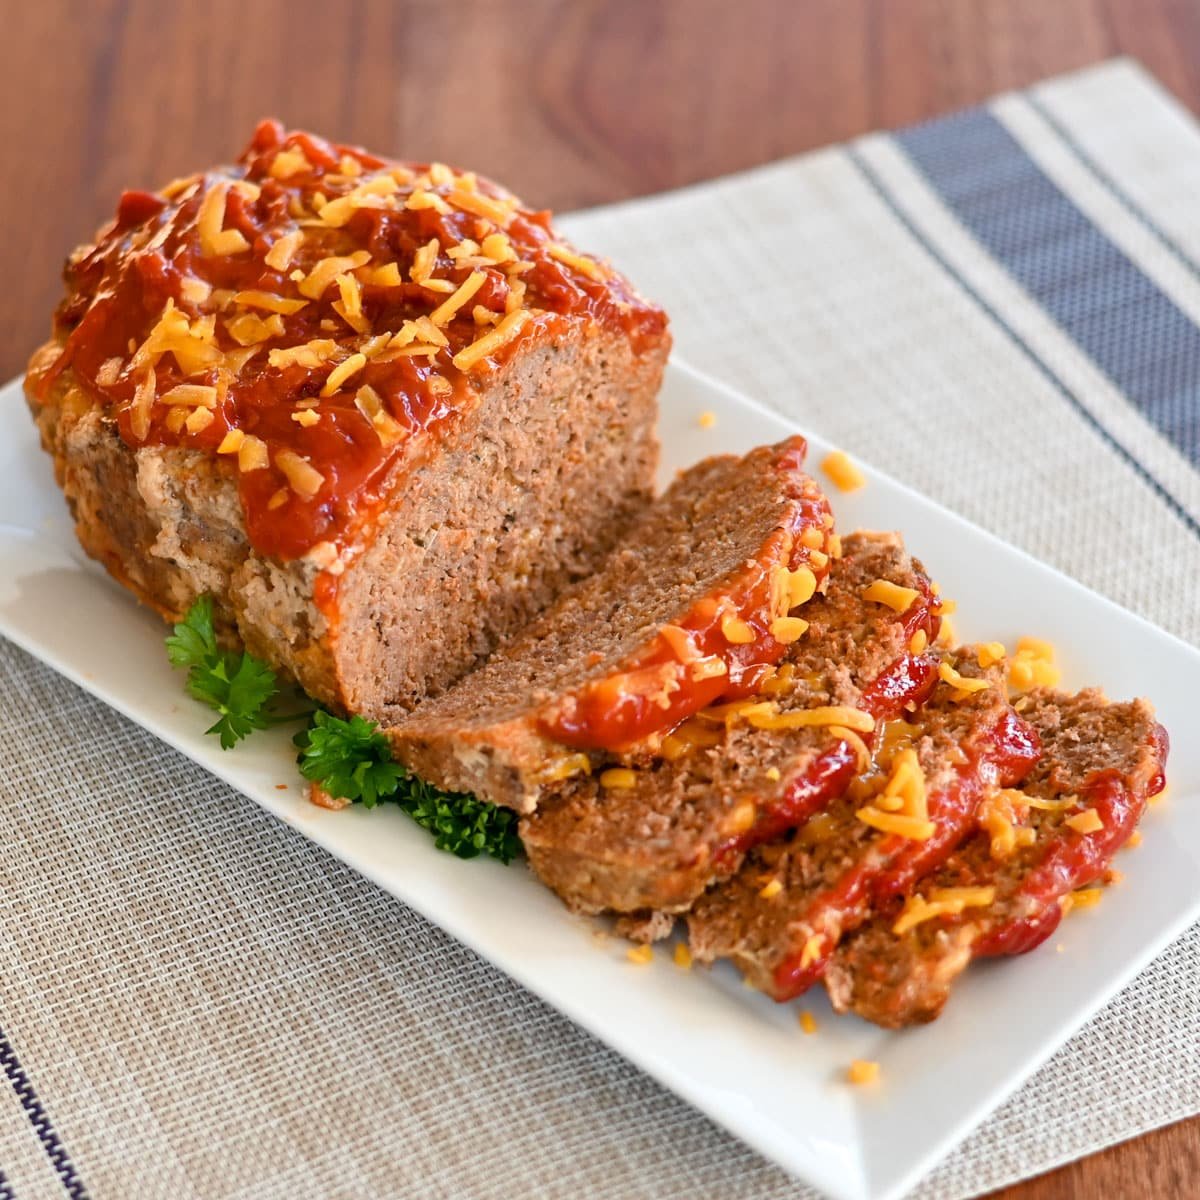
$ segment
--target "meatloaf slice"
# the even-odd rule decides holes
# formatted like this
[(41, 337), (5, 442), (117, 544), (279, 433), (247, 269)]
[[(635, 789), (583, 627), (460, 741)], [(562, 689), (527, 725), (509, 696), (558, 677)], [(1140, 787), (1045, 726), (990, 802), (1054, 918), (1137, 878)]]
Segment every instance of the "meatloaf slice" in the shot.
[(115, 220), (71, 257), (52, 339), (31, 360), (26, 393), (85, 549), (144, 602), (175, 621), (201, 593), (212, 593), (223, 628), (330, 706), (390, 720), (465, 673), (575, 580), (593, 571), (653, 495), (656, 397), (670, 341), (664, 317), (611, 268), (568, 247), (540, 213), (490, 182), (440, 164), (403, 164), (265, 122), (238, 163), (175, 182), (159, 193), (124, 193)]
[(706, 704), (750, 693), (804, 629), (805, 621), (788, 613), (807, 603), (824, 582), (830, 560), (832, 519), (824, 496), (803, 470), (805, 442), (797, 437), (739, 458), (728, 456), (705, 460), (682, 475), (643, 515), (597, 573), (572, 587), (519, 637), (442, 696), (427, 703), (389, 732), (396, 754), (424, 779), (449, 790), (472, 792), (492, 802), (529, 812), (548, 783), (588, 767), (606, 749), (633, 753)]
[(1045, 753), (1020, 790), (999, 792), (981, 812), (984, 824), (945, 864), (922, 880), (902, 904), (897, 902), (840, 946), (824, 978), (834, 1006), (890, 1028), (933, 1020), (944, 1006), (951, 986), (973, 957), (1026, 952), (1044, 941), (1057, 926), (1075, 890), (1103, 877), (1115, 853), (1131, 836), (1149, 798), (1163, 788), (1168, 740), (1146, 701), (1110, 705), (1097, 690), (1069, 696), (1043, 689), (1032, 693), (1024, 714), (1039, 734)]
[[(826, 593), (806, 606), (807, 633), (790, 647), (781, 666), (752, 699), (705, 710), (669, 735), (657, 756), (632, 771), (601, 771), (560, 784), (520, 826), (521, 836), (534, 872), (577, 912), (676, 913), (687, 908), (713, 880), (733, 873), (750, 847), (800, 823), (846, 788), (872, 735), (864, 726), (896, 716), (906, 704), (917, 704), (936, 682), (936, 657), (911, 651), (937, 629), (929, 580), (905, 552), (897, 534), (858, 534), (844, 539), (844, 556), (833, 564)], [(895, 587), (903, 611), (863, 596), (880, 579)], [(663, 937), (671, 924), (661, 919), (646, 927)], [(857, 719), (858, 734), (839, 725)]]
[(981, 668), (972, 649), (949, 654), (938, 670), (944, 681), (919, 712), (884, 729), (871, 766), (840, 797), (787, 837), (756, 849), (735, 876), (700, 898), (687, 919), (692, 952), (700, 961), (731, 958), (752, 985), (781, 1001), (798, 996), (819, 979), (840, 939), (869, 918), (873, 910), (945, 860), (974, 827), (977, 806), (988, 789), (1017, 782), (1036, 761), (1039, 751), (1036, 734), (1008, 705), (1001, 666)]

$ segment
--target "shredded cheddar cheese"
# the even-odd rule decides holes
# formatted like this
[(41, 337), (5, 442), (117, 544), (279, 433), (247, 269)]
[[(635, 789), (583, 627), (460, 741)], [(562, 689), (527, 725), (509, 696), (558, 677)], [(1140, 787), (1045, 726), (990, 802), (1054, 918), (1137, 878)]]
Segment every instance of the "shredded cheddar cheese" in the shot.
[(864, 486), (866, 482), (865, 476), (842, 450), (832, 452), (823, 459), (821, 469), (841, 492), (852, 492)]
[(993, 641), (979, 645), (977, 649), (977, 663), (981, 669), (986, 669), (1004, 660), (1007, 651), (1002, 643)]
[(381, 398), (373, 388), (365, 384), (359, 387), (355, 395), (355, 404), (359, 411), (372, 425), (377, 435), (384, 445), (391, 445), (403, 436), (403, 428), (385, 409)]
[(159, 397), (160, 402), (167, 405), (181, 405), (189, 407), (202, 407), (210, 409), (216, 407), (216, 387), (207, 385), (180, 384), (171, 388)]
[(709, 655), (694, 661), (691, 667), (691, 676), (694, 681), (701, 681), (705, 679), (723, 676), (728, 673), (728, 668), (724, 660), (715, 655)]
[(687, 944), (683, 942), (677, 942), (674, 948), (673, 955), (674, 964), (679, 968), (683, 970), (689, 970), (693, 964), (693, 958), (690, 950)]
[(275, 463), (287, 479), (294, 491), (304, 499), (311, 499), (317, 494), (325, 481), (324, 475), (315, 469), (308, 460), (293, 451), (280, 449), (275, 456)]
[(886, 812), (876, 806), (868, 805), (857, 810), (856, 815), (863, 823), (884, 833), (916, 841), (925, 841), (932, 837), (936, 831), (936, 825), (931, 821), (908, 816), (897, 812)]
[(680, 663), (687, 664), (697, 661), (701, 657), (688, 631), (678, 625), (667, 624), (660, 627), (659, 633)]
[(246, 307), (254, 307), (265, 311), (287, 315), (294, 314), (308, 305), (308, 300), (283, 297), (259, 290), (247, 290), (234, 293), (233, 302)]
[(476, 191), (465, 190), (461, 185), (448, 193), (447, 200), (454, 206), (462, 210), (487, 219), (505, 228), (511, 220), (514, 206), (509, 202), (494, 199)]
[(250, 244), (239, 230), (227, 230), (223, 228), (225, 216), (227, 196), (230, 189), (229, 181), (218, 181), (206, 192), (197, 214), (197, 230), (202, 254), (207, 257), (232, 256), (249, 250)]
[[(918, 822), (928, 822), (926, 782), (915, 750), (910, 747), (898, 752), (895, 757), (889, 778), (878, 803), (880, 808), (901, 813), (905, 817)], [(884, 804), (885, 800), (894, 803)]]
[(1095, 809), (1089, 808), (1065, 818), (1065, 824), (1074, 830), (1084, 835), (1098, 832), (1104, 828), (1103, 821)]
[(801, 953), (799, 967), (803, 971), (817, 961), (820, 956), (823, 944), (823, 938), (818, 934), (812, 934), (806, 940)]
[(730, 614), (726, 614), (721, 620), (720, 625), (721, 632), (728, 642), (732, 644), (749, 644), (755, 641), (755, 634), (753, 628), (745, 621)]
[(595, 261), (583, 255), (579, 254), (560, 244), (550, 243), (546, 249), (550, 257), (595, 280), (602, 281), (607, 277), (602, 267)]
[(457, 353), (452, 360), (454, 366), (463, 371), (469, 371), (490, 355), (501, 349), (515, 339), (533, 318), (528, 309), (518, 309), (505, 316), (503, 320), (487, 333)]
[(476, 270), (439, 306), (430, 314), (429, 319), (435, 326), (444, 327), (463, 306), (467, 304), (482, 286), (487, 277), (484, 272)]
[(877, 1082), (880, 1076), (880, 1066), (878, 1062), (866, 1060), (853, 1060), (847, 1069), (847, 1077), (849, 1082), (856, 1086), (863, 1086), (872, 1084)]
[(954, 698), (961, 698), (973, 693), (986, 690), (989, 686), (988, 680), (984, 679), (965, 676), (961, 674), (947, 662), (943, 661), (939, 666), (938, 670), (939, 678), (954, 688), (959, 695)]
[(351, 355), (339, 364), (331, 371), (320, 392), (321, 397), (330, 397), (339, 391), (343, 383), (365, 368), (367, 361), (365, 356), (360, 352)]
[(995, 901), (995, 886), (978, 886), (980, 887), (935, 888), (931, 890), (928, 897), (913, 895), (907, 899), (901, 913), (891, 928), (895, 936), (901, 936), (925, 921), (942, 916), (958, 916), (968, 907), (987, 907)]
[(206, 407), (197, 407), (187, 414), (184, 423), (188, 433), (197, 434), (201, 432), (214, 422), (215, 418), (211, 409)]
[(233, 428), (226, 433), (216, 449), (218, 454), (232, 454), (237, 453), (246, 436), (240, 428)]
[(783, 578), (786, 584), (787, 605), (790, 610), (808, 602), (816, 592), (817, 580), (813, 571), (808, 566), (800, 566), (792, 570), (784, 569)]
[(995, 860), (1002, 860), (1010, 856), (1020, 844), (1019, 833), (1024, 832), (1033, 833), (1033, 830), (1020, 830), (1024, 809), (1029, 800), (1021, 792), (1011, 789), (1000, 789), (985, 797), (979, 808), (977, 818), (980, 826), (990, 835), (990, 855)]
[(237, 450), (239, 471), (245, 473), (266, 468), (269, 464), (268, 451), (266, 443), (254, 435), (245, 435), (240, 442)]
[(778, 617), (772, 621), (769, 628), (772, 637), (782, 644), (790, 644), (795, 642), (805, 633), (809, 626), (809, 622), (797, 617)]
[(882, 604), (898, 613), (905, 613), (919, 597), (920, 593), (915, 589), (901, 586), (886, 580), (878, 579), (863, 591), (863, 597), (868, 601)]
[(848, 743), (854, 749), (856, 756), (856, 768), (861, 773), (867, 772), (870, 768), (872, 760), (870, 749), (858, 732), (844, 726), (832, 725), (827, 728), (830, 735)]
[(1018, 641), (1016, 652), (1009, 660), (1009, 684), (1015, 691), (1025, 691), (1037, 686), (1053, 687), (1060, 681), (1061, 673), (1055, 663), (1055, 653), (1052, 644), (1040, 639), (1024, 637)]
[(846, 706), (822, 706), (779, 713), (773, 703), (754, 705), (741, 711), (740, 715), (754, 727), (769, 730), (779, 730), (809, 727), (840, 726), (861, 733), (871, 732), (875, 726), (874, 718), (866, 712)]
[(299, 248), (303, 241), (303, 232), (299, 230), (294, 230), (278, 238), (272, 245), (264, 257), (266, 265), (277, 271), (283, 272), (289, 267), (296, 252)]
[(654, 954), (653, 947), (649, 944), (642, 944), (628, 949), (626, 953), (627, 960), (636, 965), (645, 965), (650, 963), (653, 959)]

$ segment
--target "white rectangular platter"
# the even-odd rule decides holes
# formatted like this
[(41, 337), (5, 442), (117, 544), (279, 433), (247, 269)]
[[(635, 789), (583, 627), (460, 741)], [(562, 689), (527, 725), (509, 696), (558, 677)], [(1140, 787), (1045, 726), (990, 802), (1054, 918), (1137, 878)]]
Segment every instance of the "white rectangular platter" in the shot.
[[(283, 731), (259, 735), (228, 754), (203, 733), (209, 716), (186, 698), (164, 655), (164, 627), (82, 555), (15, 382), (0, 390), (0, 421), (9, 434), (0, 444), (0, 632), (222, 779), (453, 935), (782, 1167), (838, 1200), (890, 1200), (903, 1194), (1163, 947), (1200, 915), (1200, 741), (1189, 736), (1200, 686), (1200, 653), (868, 467), (868, 486), (849, 496), (832, 495), (840, 528), (897, 528), (958, 607), (957, 628), (964, 640), (1045, 636), (1057, 645), (1067, 687), (1100, 684), (1116, 699), (1148, 694), (1175, 740), (1169, 770), (1170, 796), (1149, 812), (1143, 846), (1120, 861), (1127, 880), (1097, 907), (1073, 915), (1041, 952), (972, 969), (937, 1023), (897, 1035), (833, 1013), (817, 993), (784, 1007), (744, 988), (733, 969), (680, 971), (661, 950), (646, 967), (629, 963), (620, 939), (597, 937), (595, 924), (570, 916), (523, 866), (459, 860), (435, 851), (428, 837), (395, 809), (324, 811), (275, 784), (296, 780), (292, 747)], [(670, 367), (662, 399), (663, 477), (709, 453), (747, 449), (794, 432), (782, 419), (677, 363)], [(857, 1089), (844, 1081), (846, 1066), (855, 1057), (879, 1061), (880, 1082)], [(802, 1006), (815, 1013), (819, 1033), (804, 1037), (796, 1019)], [(810, 434), (810, 462), (817, 463), (830, 447)], [(701, 411), (716, 414), (712, 428), (700, 428)]]

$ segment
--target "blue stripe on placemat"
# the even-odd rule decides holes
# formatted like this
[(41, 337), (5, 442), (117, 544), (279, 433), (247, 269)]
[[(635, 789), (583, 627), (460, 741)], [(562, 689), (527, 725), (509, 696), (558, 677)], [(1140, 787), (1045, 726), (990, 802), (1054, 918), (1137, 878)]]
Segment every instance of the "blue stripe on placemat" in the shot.
[(1194, 536), (1200, 538), (1200, 524), (1187, 510), (1147, 469), (1139, 459), (1122, 445), (1097, 419), (1054, 370), (978, 291), (972, 286), (915, 223), (899, 203), (858, 149), (851, 145), (846, 153), (867, 182), (907, 232), (938, 265), (997, 326), (1074, 410), (1165, 504)]
[(1050, 180), (999, 120), (985, 109), (975, 109), (896, 133), (894, 138), (956, 217), (1053, 318), (1160, 432), (1195, 465), (1200, 465), (1200, 328)]
[(0, 1170), (0, 1200), (15, 1200), (15, 1194), (10, 1183), (5, 1176), (2, 1170)]
[(1042, 99), (1032, 92), (1020, 93), (1022, 100), (1032, 108), (1053, 132), (1061, 143), (1092, 176), (1106, 190), (1167, 250), (1198, 280), (1200, 280), (1200, 264), (1173, 236), (1163, 229), (1151, 215), (1111, 173), (1094, 157), (1084, 147), (1065, 124), (1053, 113)]
[(68, 1196), (73, 1200), (88, 1200), (88, 1194), (24, 1068), (21, 1064), (11, 1043), (0, 1028), (0, 1068), (9, 1081), (20, 1105)]

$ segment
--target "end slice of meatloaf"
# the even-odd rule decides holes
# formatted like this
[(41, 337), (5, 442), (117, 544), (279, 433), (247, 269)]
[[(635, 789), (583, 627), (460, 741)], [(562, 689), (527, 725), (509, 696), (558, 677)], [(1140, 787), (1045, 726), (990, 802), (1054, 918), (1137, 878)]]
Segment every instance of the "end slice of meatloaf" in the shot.
[(979, 668), (975, 653), (968, 647), (946, 657), (938, 671), (944, 680), (920, 711), (883, 729), (870, 769), (853, 781), (846, 793), (784, 839), (760, 847), (749, 856), (736, 876), (701, 897), (687, 918), (692, 952), (699, 961), (731, 958), (752, 985), (781, 1001), (800, 995), (819, 978), (843, 935), (867, 921), (875, 909), (946, 859), (974, 828), (978, 805), (990, 789), (1020, 780), (1040, 754), (1036, 734), (1007, 704), (1002, 667)]
[(265, 122), (240, 160), (151, 192), (124, 193), (115, 220), (70, 258), (52, 340), (33, 356), (27, 378), (28, 399), (86, 550), (149, 606), (176, 621), (200, 594), (211, 593), (222, 628), (330, 707), (390, 720), (467, 672), (571, 583), (594, 570), (654, 494), (656, 397), (670, 342), (664, 315), (607, 265), (571, 250), (539, 213), (487, 180), (437, 164), (399, 164)]
[[(897, 534), (858, 534), (844, 539), (844, 556), (833, 564), (826, 593), (804, 607), (809, 629), (789, 647), (782, 664), (755, 697), (706, 709), (672, 732), (655, 757), (631, 770), (602, 770), (559, 784), (521, 824), (520, 833), (534, 872), (574, 910), (675, 913), (688, 908), (712, 881), (733, 873), (750, 847), (800, 823), (847, 787), (871, 741), (874, 723), (896, 717), (906, 705), (918, 705), (936, 682), (937, 657), (920, 651), (936, 631), (930, 582), (919, 565), (908, 557)], [(866, 596), (881, 580), (891, 587), (891, 606)], [(641, 926), (663, 936), (671, 923), (661, 920)]]
[(640, 747), (706, 704), (752, 691), (805, 627), (796, 612), (823, 586), (830, 560), (832, 520), (825, 497), (803, 470), (805, 442), (797, 437), (740, 458), (716, 457), (689, 469), (646, 511), (597, 573), (572, 587), (515, 641), (500, 649), (480, 669), (388, 731), (397, 756), (423, 778), (446, 790), (467, 791), (495, 803), (530, 812), (547, 784), (589, 767), (601, 747), (624, 750)]
[(1149, 797), (1163, 789), (1167, 738), (1146, 701), (1110, 705), (1097, 690), (1070, 696), (1042, 689), (1031, 694), (1023, 714), (1039, 733), (1043, 757), (1019, 791), (1000, 791), (982, 811), (983, 825), (945, 864), (922, 880), (902, 903), (897, 902), (840, 946), (824, 978), (834, 1006), (890, 1028), (933, 1020), (942, 1010), (954, 981), (974, 957), (1026, 952), (1044, 941), (1058, 924), (1075, 890), (1103, 877), (1115, 853), (1133, 832)]

